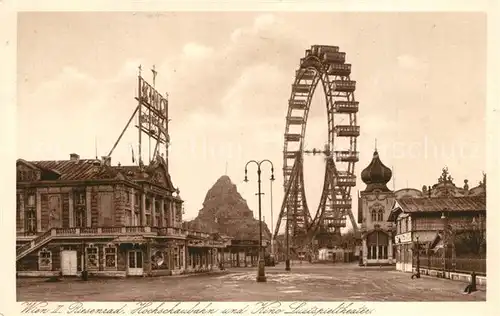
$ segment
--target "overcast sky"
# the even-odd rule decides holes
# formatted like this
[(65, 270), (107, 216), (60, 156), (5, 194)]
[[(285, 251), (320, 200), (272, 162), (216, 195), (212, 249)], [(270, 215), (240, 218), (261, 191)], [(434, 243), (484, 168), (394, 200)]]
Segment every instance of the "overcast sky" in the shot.
[[(144, 77), (151, 81), (150, 67), (155, 64), (159, 73), (155, 84), (159, 91), (170, 95), (171, 138), (170, 167), (173, 183), (180, 188), (188, 219), (196, 217), (207, 191), (225, 171), (227, 162), (229, 175), (257, 216), (256, 177), (254, 166), (249, 169), (250, 183), (244, 183), (244, 165), (250, 159), (269, 159), (274, 161), (277, 181), (273, 185), (275, 222), (283, 199), (281, 167), (286, 110), (295, 71), (305, 50), (315, 44), (336, 45), (347, 54), (347, 61), (353, 65), (351, 78), (357, 81), (356, 99), (361, 103), (358, 121), (362, 129), (359, 139), (360, 160), (356, 167), (358, 182), (354, 195), (365, 187), (358, 176), (371, 160), (376, 140), (382, 162), (394, 169), (395, 181), (390, 183), (389, 188), (420, 187), (436, 182), (444, 165), (448, 167), (457, 185), (462, 186), (465, 178), (475, 187), (485, 171), (486, 41), (486, 15), (463, 13), (236, 13), (178, 13), (154, 14), (136, 13), (20, 13), (18, 21), (18, 157), (30, 160), (68, 159), (70, 153), (76, 152), (83, 158), (94, 158), (96, 137), (99, 156), (107, 154), (136, 106), (137, 66), (142, 63)], [(314, 217), (324, 174), (324, 162), (319, 157), (305, 159), (307, 199)], [(326, 130), (326, 112), (320, 96), (315, 98), (307, 129), (307, 142), (316, 147), (323, 147)], [(137, 131), (131, 127), (113, 154), (112, 163), (131, 164), (131, 146), (137, 144)], [(264, 180), (263, 214), (270, 223), (269, 182)]]

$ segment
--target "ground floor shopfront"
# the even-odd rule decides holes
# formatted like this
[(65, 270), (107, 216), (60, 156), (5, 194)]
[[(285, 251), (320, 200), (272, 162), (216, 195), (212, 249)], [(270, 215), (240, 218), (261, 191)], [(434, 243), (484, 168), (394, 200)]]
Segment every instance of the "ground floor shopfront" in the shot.
[(21, 258), (17, 262), (17, 276), (81, 276), (83, 271), (87, 271), (89, 276), (123, 277), (130, 276), (156, 276), (209, 271), (216, 267), (218, 249), (224, 248), (224, 244), (210, 239), (202, 239), (178, 236), (178, 238), (162, 236), (131, 236), (105, 237), (90, 236), (83, 238), (56, 238), (44, 244)]
[(229, 244), (225, 248), (220, 249), (218, 258), (219, 262), (223, 263), (225, 267), (252, 267), (258, 265), (259, 257), (259, 245), (258, 241), (250, 240), (231, 240)]

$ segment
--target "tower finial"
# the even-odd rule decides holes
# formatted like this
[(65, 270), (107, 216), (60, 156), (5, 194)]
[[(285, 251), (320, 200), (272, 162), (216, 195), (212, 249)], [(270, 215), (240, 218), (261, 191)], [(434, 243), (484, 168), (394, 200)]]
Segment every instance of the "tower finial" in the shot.
[(375, 151), (377, 151), (377, 140), (375, 137)]
[(138, 67), (138, 75), (140, 78), (142, 70), (142, 66), (141, 63)]

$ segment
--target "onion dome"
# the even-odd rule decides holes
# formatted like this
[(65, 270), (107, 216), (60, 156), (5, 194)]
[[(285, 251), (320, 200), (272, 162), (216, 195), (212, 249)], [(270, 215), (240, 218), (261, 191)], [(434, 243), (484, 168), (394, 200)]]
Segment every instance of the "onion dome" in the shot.
[(386, 191), (390, 191), (386, 185), (390, 180), (392, 176), (392, 171), (382, 163), (379, 157), (377, 150), (375, 150), (372, 160), (368, 166), (361, 172), (361, 178), (363, 182), (367, 185), (365, 192), (370, 192), (375, 190)]

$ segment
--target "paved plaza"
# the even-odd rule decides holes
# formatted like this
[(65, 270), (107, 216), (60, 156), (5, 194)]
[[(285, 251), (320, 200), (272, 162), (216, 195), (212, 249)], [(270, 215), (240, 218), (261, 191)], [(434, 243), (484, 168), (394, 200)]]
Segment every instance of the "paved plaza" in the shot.
[(270, 301), (274, 300), (289, 301), (459, 301), (486, 301), (486, 291), (484, 287), (469, 295), (462, 293), (466, 283), (424, 276), (420, 279), (410, 280), (410, 274), (396, 271), (392, 268), (382, 267), (360, 267), (354, 264), (293, 264), (291, 272), (286, 272), (282, 263), (274, 267), (266, 267), (267, 283), (259, 283), (255, 282), (256, 268), (234, 268), (221, 272), (186, 276), (115, 279), (92, 279), (86, 282), (75, 279), (69, 279), (58, 282), (46, 282), (41, 279), (17, 279), (17, 301)]

